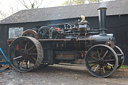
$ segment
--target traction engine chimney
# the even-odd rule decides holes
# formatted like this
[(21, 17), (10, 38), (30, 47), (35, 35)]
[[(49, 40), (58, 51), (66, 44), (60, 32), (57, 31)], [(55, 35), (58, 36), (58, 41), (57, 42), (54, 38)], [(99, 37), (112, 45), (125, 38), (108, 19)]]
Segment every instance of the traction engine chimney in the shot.
[(99, 14), (99, 30), (100, 34), (98, 35), (106, 35), (106, 32), (104, 31), (108, 30), (104, 27), (106, 27), (106, 12), (107, 8), (105, 7), (100, 7), (98, 8)]

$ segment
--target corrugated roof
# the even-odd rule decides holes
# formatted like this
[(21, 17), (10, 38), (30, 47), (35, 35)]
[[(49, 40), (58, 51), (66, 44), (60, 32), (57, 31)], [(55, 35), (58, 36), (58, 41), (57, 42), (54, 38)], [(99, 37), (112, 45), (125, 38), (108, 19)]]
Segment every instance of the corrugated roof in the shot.
[[(54, 20), (63, 19), (72, 18), (76, 18), (82, 16), (80, 15), (85, 15), (87, 17), (91, 17), (98, 16), (97, 8), (98, 8), (100, 4), (98, 3), (92, 3), (90, 4), (86, 4), (78, 5), (68, 6), (52, 7), (46, 8), (32, 9), (26, 10), (22, 10), (10, 16), (5, 19), (0, 21), (0, 24), (18, 23), (33, 22), (43, 21)], [(107, 3), (107, 15), (119, 15), (128, 14), (128, 0), (117, 0), (115, 1), (111, 1)]]

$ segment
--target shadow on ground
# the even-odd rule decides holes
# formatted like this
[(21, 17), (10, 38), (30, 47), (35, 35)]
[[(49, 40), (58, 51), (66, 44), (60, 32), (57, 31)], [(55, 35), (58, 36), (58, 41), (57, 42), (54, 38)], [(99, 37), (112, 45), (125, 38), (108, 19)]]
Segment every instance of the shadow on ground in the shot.
[(6, 71), (0, 75), (0, 85), (127, 85), (128, 83), (128, 71), (120, 70), (115, 71), (110, 77), (106, 78), (97, 78), (92, 76), (86, 69), (85, 65), (71, 64), (60, 64), (62, 65), (57, 65), (45, 66), (41, 66), (38, 68), (30, 72), (25, 73), (21, 73), (17, 71), (16, 72), (13, 68), (7, 71)]

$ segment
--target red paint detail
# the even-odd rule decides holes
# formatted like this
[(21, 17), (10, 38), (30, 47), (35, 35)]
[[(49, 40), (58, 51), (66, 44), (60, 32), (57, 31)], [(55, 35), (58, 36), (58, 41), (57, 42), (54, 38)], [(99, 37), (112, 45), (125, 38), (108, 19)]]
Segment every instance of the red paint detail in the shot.
[(53, 29), (56, 29), (56, 31), (60, 31), (60, 29), (56, 27)]
[(16, 49), (17, 51), (19, 48), (19, 44), (17, 44)]

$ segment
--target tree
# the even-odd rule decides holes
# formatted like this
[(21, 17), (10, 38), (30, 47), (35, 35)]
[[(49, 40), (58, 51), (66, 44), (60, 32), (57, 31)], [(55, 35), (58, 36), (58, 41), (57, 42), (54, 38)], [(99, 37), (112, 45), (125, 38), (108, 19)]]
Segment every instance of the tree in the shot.
[[(0, 20), (5, 18), (6, 16), (6, 14), (0, 10)], [(0, 2), (0, 4), (1, 4), (1, 3)]]
[[(105, 1), (103, 0), (69, 0), (65, 1), (63, 4), (62, 2), (62, 6), (69, 5), (73, 5), (84, 4), (85, 2), (92, 3), (98, 3), (102, 1)], [(108, 1), (113, 1), (111, 0), (110, 0)]]
[(65, 1), (63, 4), (62, 2), (62, 6), (68, 5), (72, 5), (83, 4), (85, 3), (85, 0), (69, 0)]
[(89, 3), (99, 3), (100, 1), (104, 1), (102, 0), (88, 0)]
[(7, 15), (8, 14), (3, 13), (5, 12), (0, 11), (0, 20), (5, 18)]
[(28, 9), (39, 8), (41, 5), (43, 1), (44, 0), (18, 0), (24, 7)]

